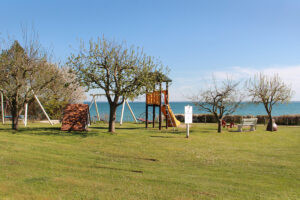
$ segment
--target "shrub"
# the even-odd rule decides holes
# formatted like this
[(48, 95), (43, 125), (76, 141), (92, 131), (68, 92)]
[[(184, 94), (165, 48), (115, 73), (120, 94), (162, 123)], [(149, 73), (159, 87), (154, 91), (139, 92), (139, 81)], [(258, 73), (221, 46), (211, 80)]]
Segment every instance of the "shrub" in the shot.
[[(224, 117), (224, 119), (227, 123), (231, 123), (232, 122), (236, 124), (241, 123), (242, 118), (251, 118), (255, 117), (258, 118), (257, 124), (267, 124), (268, 122), (268, 116), (266, 115), (259, 115), (255, 116), (249, 115), (245, 116), (239, 115), (229, 115)], [(274, 117), (276, 124), (281, 125), (300, 125), (300, 114), (298, 115), (290, 115), (274, 116)], [(193, 123), (217, 123), (217, 122), (213, 115), (211, 114), (194, 114), (193, 117)], [(175, 114), (176, 117), (180, 122), (184, 122), (184, 114)]]

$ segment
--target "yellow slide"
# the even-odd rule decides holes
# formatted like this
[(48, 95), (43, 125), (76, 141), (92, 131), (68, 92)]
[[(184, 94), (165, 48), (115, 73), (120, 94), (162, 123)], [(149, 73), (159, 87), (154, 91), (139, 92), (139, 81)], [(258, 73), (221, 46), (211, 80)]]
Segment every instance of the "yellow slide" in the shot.
[[(168, 104), (167, 103), (168, 111), (168, 126), (171, 127), (178, 127), (180, 125), (180, 121), (177, 120), (174, 114), (171, 109), (170, 105)], [(166, 117), (167, 113), (166, 112), (166, 105), (163, 105), (162, 107), (162, 111), (165, 117)]]

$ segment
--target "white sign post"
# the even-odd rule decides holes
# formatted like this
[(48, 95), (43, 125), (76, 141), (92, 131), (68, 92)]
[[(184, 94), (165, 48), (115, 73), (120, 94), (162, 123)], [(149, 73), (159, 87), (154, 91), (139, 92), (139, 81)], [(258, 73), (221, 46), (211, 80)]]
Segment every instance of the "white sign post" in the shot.
[(186, 131), (187, 131), (186, 134), (186, 138), (189, 138), (189, 124), (191, 124), (193, 119), (192, 108), (192, 106), (188, 106), (190, 105), (186, 106), (185, 107), (185, 117)]

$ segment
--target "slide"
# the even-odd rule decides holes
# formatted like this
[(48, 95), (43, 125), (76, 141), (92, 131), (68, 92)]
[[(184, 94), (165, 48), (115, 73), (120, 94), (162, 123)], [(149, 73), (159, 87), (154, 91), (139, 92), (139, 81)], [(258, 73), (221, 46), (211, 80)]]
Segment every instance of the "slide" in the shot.
[[(168, 103), (167, 108), (168, 106), (168, 126), (171, 127), (178, 127), (180, 125), (180, 121), (177, 120), (174, 114), (171, 109), (170, 105)], [(166, 110), (166, 105), (163, 105), (162, 108), (162, 112), (166, 118), (167, 113)]]

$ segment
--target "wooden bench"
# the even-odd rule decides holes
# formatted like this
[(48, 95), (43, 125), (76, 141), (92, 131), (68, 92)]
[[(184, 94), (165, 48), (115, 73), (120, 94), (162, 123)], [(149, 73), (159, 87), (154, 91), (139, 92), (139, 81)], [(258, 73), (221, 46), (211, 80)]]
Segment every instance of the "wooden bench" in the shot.
[(244, 118), (246, 119), (242, 119), (242, 123), (240, 124), (238, 124), (238, 132), (242, 132), (243, 131), (243, 127), (245, 126), (249, 126), (250, 127), (250, 131), (255, 131), (256, 129), (257, 122), (257, 118)]

